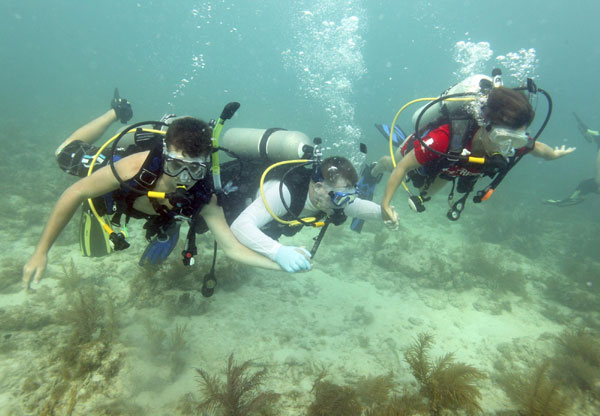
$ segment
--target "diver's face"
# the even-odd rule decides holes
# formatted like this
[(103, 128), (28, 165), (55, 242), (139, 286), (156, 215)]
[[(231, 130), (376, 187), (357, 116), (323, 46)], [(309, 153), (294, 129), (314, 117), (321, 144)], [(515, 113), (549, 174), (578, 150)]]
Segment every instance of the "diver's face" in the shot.
[(208, 155), (195, 158), (188, 157), (184, 155), (183, 151), (175, 147), (165, 145), (163, 149), (163, 172), (174, 180), (179, 185), (191, 186), (205, 177), (208, 171), (209, 159)]
[(322, 211), (329, 213), (338, 208), (344, 208), (348, 204), (340, 205), (335, 205), (332, 199), (331, 195), (336, 193), (341, 194), (352, 194), (356, 192), (356, 189), (348, 182), (344, 178), (339, 178), (334, 184), (323, 182), (311, 182), (311, 186), (309, 188), (309, 197), (313, 205)]
[(494, 126), (489, 131), (486, 129), (478, 129), (481, 134), (481, 142), (485, 151), (486, 155), (490, 156), (496, 154), (500, 154), (505, 157), (509, 157), (515, 155), (515, 150), (528, 144), (528, 138), (525, 126), (517, 129), (512, 129), (500, 126)]

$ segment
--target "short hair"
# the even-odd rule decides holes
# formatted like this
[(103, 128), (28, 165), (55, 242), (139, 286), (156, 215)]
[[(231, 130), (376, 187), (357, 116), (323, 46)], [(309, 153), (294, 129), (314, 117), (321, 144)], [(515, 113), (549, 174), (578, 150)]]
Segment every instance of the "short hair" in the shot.
[(212, 129), (205, 121), (191, 117), (184, 117), (174, 120), (168, 127), (165, 137), (165, 141), (168, 146), (176, 147), (177, 149), (182, 151), (184, 155), (191, 157), (197, 157), (208, 154), (212, 146)]
[(330, 184), (334, 184), (341, 178), (348, 182), (353, 186), (356, 186), (359, 178), (357, 172), (352, 163), (344, 157), (337, 156), (335, 157), (330, 157), (323, 160), (320, 165), (320, 175), (324, 181)]
[(492, 88), (487, 100), (486, 113), (487, 121), (492, 124), (507, 126), (514, 129), (529, 126), (534, 119), (535, 113), (528, 99), (523, 92), (504, 87)]

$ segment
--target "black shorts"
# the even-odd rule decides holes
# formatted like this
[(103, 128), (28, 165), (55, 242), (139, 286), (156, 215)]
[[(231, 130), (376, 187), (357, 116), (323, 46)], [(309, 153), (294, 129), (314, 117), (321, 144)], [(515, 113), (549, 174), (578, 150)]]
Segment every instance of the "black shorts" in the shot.
[[(57, 161), (60, 168), (66, 172), (74, 176), (83, 177), (87, 176), (93, 159), (100, 148), (78, 140), (77, 140), (70, 143), (61, 150), (57, 156)], [(108, 164), (108, 160), (104, 154), (100, 154), (96, 160), (94, 167), (94, 171)]]

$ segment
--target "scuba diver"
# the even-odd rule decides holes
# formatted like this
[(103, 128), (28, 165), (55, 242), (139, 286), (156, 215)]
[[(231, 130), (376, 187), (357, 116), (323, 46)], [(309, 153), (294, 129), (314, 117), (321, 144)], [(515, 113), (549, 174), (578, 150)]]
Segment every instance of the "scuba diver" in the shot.
[(557, 200), (551, 199), (544, 201), (545, 203), (561, 207), (573, 205), (583, 202), (585, 196), (591, 193), (600, 194), (600, 131), (589, 129), (583, 121), (574, 112), (573, 114), (577, 123), (578, 129), (585, 139), (590, 143), (595, 143), (597, 147), (597, 152), (595, 168), (595, 177), (586, 179), (580, 182), (575, 190), (568, 197), (561, 200)]
[[(47, 255), (54, 242), (79, 207), (83, 205), (81, 241), (84, 255), (93, 256), (127, 248), (125, 227), (130, 218), (145, 219), (146, 236), (150, 243), (142, 256), (141, 264), (158, 264), (172, 251), (176, 244), (181, 220), (193, 221), (200, 216), (227, 256), (234, 260), (251, 266), (280, 271), (278, 264), (240, 244), (225, 221), (222, 208), (218, 205), (210, 172), (211, 160), (215, 158), (212, 144), (224, 121), (232, 116), (239, 104), (232, 109), (225, 108), (214, 130), (206, 122), (190, 117), (179, 118), (169, 123), (159, 122), (160, 127), (168, 127), (165, 133), (160, 131), (135, 129), (135, 143), (125, 149), (117, 148), (118, 140), (137, 126), (150, 123), (136, 123), (116, 137), (111, 154), (101, 153), (108, 143), (99, 149), (92, 145), (117, 119), (126, 124), (133, 115), (130, 103), (119, 96), (116, 89), (110, 110), (77, 130), (57, 148), (56, 155), (60, 167), (68, 173), (82, 177), (63, 193), (52, 211), (33, 254), (23, 268), (24, 289), (29, 289), (32, 280), (38, 284), (47, 265)], [(101, 227), (89, 223), (92, 217), (99, 222)], [(112, 229), (111, 224), (124, 230), (117, 232)], [(100, 236), (92, 237), (94, 229), (100, 232)], [(88, 208), (93, 211), (93, 217), (88, 215)], [(92, 239), (103, 240), (93, 245)]]
[[(247, 194), (252, 202), (240, 213), (236, 212), (230, 214), (229, 209), (239, 210), (240, 206), (239, 202), (231, 204), (225, 198), (224, 207), (226, 216), (233, 219), (231, 230), (241, 243), (253, 250), (275, 261), (285, 270), (289, 272), (307, 271), (311, 269), (310, 259), (314, 256), (328, 224), (341, 225), (346, 219), (346, 215), (365, 220), (382, 220), (381, 207), (374, 202), (359, 198), (357, 186), (359, 178), (357, 172), (351, 162), (343, 157), (336, 156), (314, 161), (288, 170), (284, 175), (266, 182), (261, 187), (260, 192), (256, 187)], [(302, 247), (284, 245), (277, 241), (283, 235), (292, 236), (305, 226), (309, 226), (325, 218), (324, 227), (316, 240), (311, 252)], [(307, 217), (312, 217), (314, 222), (301, 221)], [(297, 224), (290, 225), (295, 219)]]
[[(424, 203), (447, 183), (452, 181), (452, 188), (448, 197), (449, 207), (447, 217), (454, 221), (459, 219), (468, 197), (478, 179), (485, 175), (493, 179), (488, 186), (477, 193), (473, 199), (476, 203), (487, 200), (510, 169), (527, 153), (548, 160), (553, 160), (571, 153), (576, 148), (563, 146), (553, 148), (537, 140), (549, 119), (552, 109), (550, 96), (530, 79), (526, 86), (513, 89), (502, 86), (500, 71), (495, 69), (491, 78), (483, 75), (475, 75), (450, 88), (437, 98), (427, 98), (411, 101), (400, 110), (394, 120), (394, 125), (401, 111), (412, 103), (420, 101), (431, 101), (414, 113), (415, 132), (404, 141), (392, 155), (399, 161), (395, 166), (391, 156), (382, 158), (372, 170), (374, 176), (386, 171), (393, 171), (387, 183), (381, 206), (384, 219), (396, 222), (397, 217), (390, 204), (395, 191), (401, 183), (409, 195), (409, 206), (418, 213), (425, 210)], [(548, 113), (542, 126), (534, 137), (529, 136), (526, 130), (533, 120), (535, 113), (523, 89), (532, 94), (543, 93), (548, 101)], [(404, 183), (405, 175), (419, 191), (419, 195), (413, 195)], [(454, 190), (464, 195), (455, 201)]]

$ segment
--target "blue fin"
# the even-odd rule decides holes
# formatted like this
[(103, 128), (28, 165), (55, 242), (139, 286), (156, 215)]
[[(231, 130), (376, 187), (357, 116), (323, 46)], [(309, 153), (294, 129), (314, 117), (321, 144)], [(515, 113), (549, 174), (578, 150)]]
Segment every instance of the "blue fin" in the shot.
[(140, 266), (153, 265), (158, 265), (164, 262), (173, 250), (178, 242), (179, 234), (181, 223), (179, 222), (175, 222), (168, 227), (168, 229), (164, 231), (164, 239), (161, 239), (157, 236), (153, 237), (151, 241), (148, 244), (140, 259), (139, 264)]
[[(372, 200), (376, 185), (379, 183), (383, 175), (382, 174), (375, 176), (371, 174), (371, 170), (375, 165), (374, 163), (369, 165), (365, 165), (361, 173), (361, 176), (359, 180), (357, 185), (358, 191), (358, 197), (365, 200)], [(353, 218), (351, 225), (351, 229), (357, 232), (361, 232), (364, 220), (357, 218)]]
[[(403, 143), (407, 136), (403, 130), (398, 126), (394, 126), (393, 143), (394, 146), (399, 146)], [(387, 141), (389, 141), (390, 130), (390, 126), (383, 124), (375, 124), (375, 126)]]

